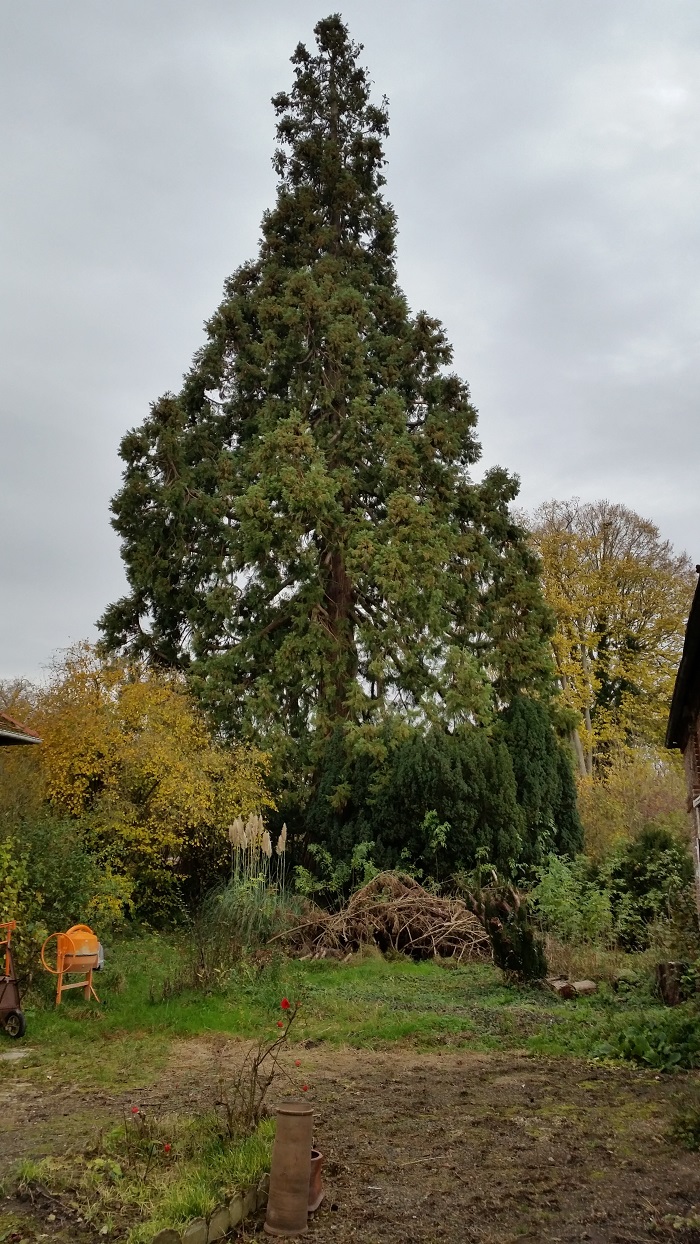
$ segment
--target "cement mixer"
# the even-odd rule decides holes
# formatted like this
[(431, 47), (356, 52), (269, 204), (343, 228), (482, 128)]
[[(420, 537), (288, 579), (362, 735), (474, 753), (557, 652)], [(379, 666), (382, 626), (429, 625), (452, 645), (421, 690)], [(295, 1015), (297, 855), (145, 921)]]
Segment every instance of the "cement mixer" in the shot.
[[(104, 952), (99, 940), (90, 927), (84, 924), (76, 924), (64, 933), (52, 933), (42, 945), (41, 958), (44, 968), (50, 973), (57, 976), (56, 1005), (60, 1005), (63, 993), (72, 989), (83, 989), (86, 1001), (92, 997), (100, 1002), (92, 983), (93, 972), (100, 970), (104, 963)], [(46, 956), (47, 951), (54, 938), (56, 942), (55, 955), (55, 966), (48, 962)], [(66, 983), (63, 977), (80, 973), (83, 979)]]

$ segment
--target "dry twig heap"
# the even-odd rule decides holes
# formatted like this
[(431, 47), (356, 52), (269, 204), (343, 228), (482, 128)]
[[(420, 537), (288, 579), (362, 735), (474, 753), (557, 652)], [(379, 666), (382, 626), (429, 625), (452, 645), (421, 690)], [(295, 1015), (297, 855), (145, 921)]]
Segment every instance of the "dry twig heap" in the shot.
[(489, 959), (491, 954), (489, 940), (482, 925), (461, 899), (440, 897), (426, 891), (414, 878), (402, 873), (384, 872), (377, 876), (353, 895), (344, 908), (333, 914), (317, 909), (305, 924), (291, 931), (286, 943), (293, 953), (320, 957), (349, 954), (367, 945), (375, 945), (383, 952), (394, 950), (421, 960), (437, 956), (461, 959)]

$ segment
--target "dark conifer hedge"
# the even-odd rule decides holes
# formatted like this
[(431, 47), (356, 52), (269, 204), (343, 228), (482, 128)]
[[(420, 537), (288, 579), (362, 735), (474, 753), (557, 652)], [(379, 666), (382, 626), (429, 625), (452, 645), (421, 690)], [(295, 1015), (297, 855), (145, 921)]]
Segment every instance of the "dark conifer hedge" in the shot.
[[(583, 835), (576, 808), (575, 780), (568, 750), (558, 739), (543, 705), (523, 698), (514, 702), (490, 729), (465, 724), (452, 731), (436, 726), (426, 730), (415, 728), (394, 736), (387, 728), (380, 747), (349, 756), (343, 732), (338, 730), (328, 742), (320, 767), (320, 781), (308, 806), (302, 809), (282, 800), (281, 811), (296, 834), (298, 855), (303, 855), (304, 842), (320, 842), (337, 861), (348, 859), (357, 843), (373, 842), (372, 859), (382, 869), (413, 865), (442, 880), (455, 871), (472, 869), (479, 860), (491, 862), (504, 877), (514, 877), (523, 866), (541, 863), (550, 851), (573, 855), (582, 849)], [(433, 824), (445, 826), (443, 846), (435, 846)]]

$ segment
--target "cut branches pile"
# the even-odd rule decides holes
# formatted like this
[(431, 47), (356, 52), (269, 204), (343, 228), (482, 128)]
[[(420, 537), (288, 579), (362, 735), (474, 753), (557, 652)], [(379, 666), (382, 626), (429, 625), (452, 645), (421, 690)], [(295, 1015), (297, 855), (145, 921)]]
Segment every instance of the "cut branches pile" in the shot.
[(457, 959), (491, 959), (491, 949), (489, 939), (482, 924), (461, 899), (440, 897), (429, 892), (410, 876), (403, 873), (385, 872), (379, 874), (354, 894), (340, 911), (331, 913), (316, 909), (305, 923), (286, 933), (284, 941), (289, 952), (300, 957), (343, 957), (372, 944), (383, 953), (394, 950), (420, 960), (437, 956)]

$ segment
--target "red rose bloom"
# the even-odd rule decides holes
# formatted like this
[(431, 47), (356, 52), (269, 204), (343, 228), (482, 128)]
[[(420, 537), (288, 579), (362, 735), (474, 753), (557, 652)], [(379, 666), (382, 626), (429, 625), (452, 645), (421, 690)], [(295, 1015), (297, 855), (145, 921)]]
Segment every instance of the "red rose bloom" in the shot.
[(281, 1007), (284, 1011), (290, 1009), (290, 1004), (287, 998), (285, 996), (280, 1003)]

